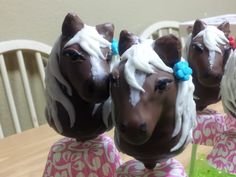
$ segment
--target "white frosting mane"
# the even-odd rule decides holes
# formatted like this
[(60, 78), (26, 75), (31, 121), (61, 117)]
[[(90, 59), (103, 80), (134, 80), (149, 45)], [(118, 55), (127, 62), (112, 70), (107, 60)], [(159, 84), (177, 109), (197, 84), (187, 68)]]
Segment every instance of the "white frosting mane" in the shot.
[(236, 113), (236, 90), (235, 92), (236, 84), (236, 50), (233, 51), (232, 50), (229, 58), (225, 66), (225, 70), (221, 83), (221, 97), (224, 109), (226, 113), (230, 113), (230, 112), (234, 114), (235, 117)]
[(54, 45), (49, 58), (49, 61), (46, 67), (45, 72), (46, 93), (47, 105), (46, 105), (49, 122), (52, 118), (53, 120), (57, 129), (61, 134), (63, 131), (62, 126), (58, 118), (59, 116), (57, 113), (57, 107), (56, 102), (59, 102), (65, 108), (68, 113), (70, 120), (70, 124), (71, 128), (74, 125), (75, 121), (75, 112), (74, 107), (71, 102), (66, 96), (63, 92), (59, 84), (59, 83), (65, 87), (68, 95), (72, 96), (72, 91), (70, 86), (63, 76), (62, 75), (60, 71), (59, 64), (60, 45), (61, 41), (61, 37), (59, 37), (59, 38)]
[[(121, 59), (127, 59), (125, 66), (124, 72), (126, 81), (130, 85), (131, 93), (130, 99), (136, 99), (135, 104), (131, 103), (134, 107), (137, 102), (137, 98), (132, 98), (132, 89), (133, 89), (139, 92), (145, 92), (138, 80), (136, 76), (138, 75), (136, 70), (143, 72), (145, 75), (144, 81), (141, 83), (143, 84), (146, 78), (146, 75), (150, 73), (154, 73), (154, 67), (167, 72), (173, 73), (173, 69), (167, 66), (161, 59), (153, 49), (153, 40), (148, 39), (132, 46), (126, 51), (124, 53), (121, 57)], [(192, 82), (192, 77), (187, 81), (179, 81), (178, 86), (178, 91), (176, 100), (175, 127), (172, 136), (178, 135), (182, 128), (182, 135), (179, 141), (170, 151), (176, 151), (184, 145), (188, 144), (192, 137), (192, 130), (195, 125), (196, 112), (195, 103), (193, 97), (194, 86)]]
[[(73, 127), (75, 120), (75, 111), (74, 107), (71, 102), (63, 92), (59, 84), (63, 85), (66, 89), (68, 95), (72, 96), (72, 90), (70, 86), (61, 73), (59, 66), (60, 46), (61, 42), (61, 38), (60, 36), (54, 45), (50, 55), (48, 64), (45, 70), (46, 74), (45, 79), (46, 86), (47, 112), (49, 121), (53, 120), (58, 131), (61, 133), (63, 132), (62, 126), (58, 118), (56, 102), (60, 103), (65, 108), (68, 113), (70, 121), (70, 126)], [(101, 48), (106, 47), (111, 47), (111, 43), (102, 37), (97, 31), (95, 27), (87, 26), (89, 25), (84, 25), (84, 28), (79, 31), (66, 43), (64, 47), (67, 47), (74, 44), (79, 44), (90, 56), (90, 60), (92, 67), (91, 71), (94, 79), (102, 79), (104, 75), (105, 71), (103, 69), (100, 65), (100, 61), (97, 59), (104, 59), (108, 56), (103, 56)], [(107, 120), (104, 120), (104, 122), (107, 126)], [(96, 110), (96, 105), (95, 108)]]
[(217, 27), (208, 25), (209, 26), (206, 26), (204, 30), (200, 31), (193, 39), (195, 39), (202, 36), (204, 44), (210, 51), (216, 51), (222, 54), (221, 49), (220, 50), (219, 45), (225, 45), (229, 43), (228, 39), (226, 37), (223, 32), (224, 31), (219, 30)]

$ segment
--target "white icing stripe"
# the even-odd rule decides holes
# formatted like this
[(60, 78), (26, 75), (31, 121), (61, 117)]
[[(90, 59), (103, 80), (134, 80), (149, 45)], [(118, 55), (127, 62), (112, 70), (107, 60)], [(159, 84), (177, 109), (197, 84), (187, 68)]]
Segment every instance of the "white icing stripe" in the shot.
[(212, 68), (215, 61), (216, 56), (215, 58), (216, 54), (214, 50), (209, 50), (209, 59), (208, 57), (210, 66), (211, 69), (214, 69)]
[(229, 58), (225, 66), (225, 70), (221, 83), (221, 92), (220, 92), (223, 105), (224, 109), (226, 113), (233, 113), (235, 117), (236, 113), (236, 90), (235, 92), (236, 84), (236, 50), (233, 51), (232, 50)]
[[(140, 91), (136, 89), (132, 88), (130, 88), (130, 101), (131, 105), (135, 106), (140, 100)], [(141, 72), (136, 71), (135, 74), (135, 79), (136, 79), (138, 84), (141, 86), (143, 86), (144, 83), (146, 78), (146, 74)]]
[[(112, 102), (111, 97), (110, 97), (104, 102), (102, 110), (102, 115), (103, 121), (107, 128), (109, 128), (109, 124), (109, 119), (111, 115), (111, 108), (112, 110), (111, 106)], [(113, 125), (114, 125), (113, 120), (111, 120)], [(114, 127), (112, 126), (110, 126), (110, 127)]]
[[(177, 136), (180, 132), (182, 127), (182, 134), (178, 143), (171, 150), (171, 151), (175, 151), (182, 147), (186, 142), (186, 140), (191, 139), (192, 133), (191, 135), (192, 130), (196, 125), (196, 108), (195, 103), (193, 99), (194, 86), (192, 82), (192, 77), (187, 81), (179, 81), (178, 86), (178, 91), (176, 101), (176, 105), (175, 128), (173, 132), (172, 137), (173, 137)], [(183, 58), (180, 60), (184, 60)]]
[(54, 45), (54, 46), (51, 53), (48, 64), (45, 70), (45, 80), (46, 86), (47, 108), (49, 116), (49, 119), (53, 119), (53, 120), (58, 131), (61, 133), (63, 132), (61, 123), (60, 122), (58, 118), (57, 110), (56, 101), (60, 103), (61, 103), (68, 113), (70, 120), (70, 124), (71, 128), (74, 125), (75, 121), (75, 111), (73, 106), (69, 99), (65, 96), (59, 85), (59, 83), (65, 86), (67, 91), (68, 95), (72, 95), (71, 87), (69, 85), (62, 75), (59, 68), (58, 57), (60, 50), (61, 36)]
[[(59, 82), (65, 86), (68, 94), (69, 95), (71, 96), (72, 95), (72, 91), (68, 83), (64, 78), (61, 73), (59, 65), (59, 57), (60, 51), (61, 35), (55, 43), (53, 47), (50, 55), (49, 60), (47, 67), (50, 72), (53, 78), (54, 76)], [(49, 82), (48, 84), (50, 84)]]
[(103, 80), (105, 78), (106, 74), (106, 72), (104, 68), (101, 64), (101, 60), (98, 59), (93, 56), (90, 57), (90, 62), (92, 66), (91, 68), (92, 76), (93, 76), (93, 80)]

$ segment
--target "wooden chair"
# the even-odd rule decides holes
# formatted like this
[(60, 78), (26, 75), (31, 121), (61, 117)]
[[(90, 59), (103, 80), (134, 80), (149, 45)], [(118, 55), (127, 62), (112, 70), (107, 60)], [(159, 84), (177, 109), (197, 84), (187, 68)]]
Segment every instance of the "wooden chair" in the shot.
[(46, 121), (44, 117), (45, 97), (44, 92), (45, 85), (44, 82), (45, 75), (44, 68), (47, 62), (47, 60), (51, 51), (51, 47), (45, 44), (39, 42), (28, 40), (13, 40), (9, 41), (0, 42), (0, 111), (0, 138), (16, 133), (22, 132), (22, 131), (30, 128), (37, 127), (41, 124), (45, 123)]
[(141, 34), (140, 37), (145, 39), (150, 38), (155, 40), (156, 39), (165, 35), (169, 34), (173, 34), (180, 38), (183, 46), (184, 44), (184, 38), (181, 37), (179, 33), (179, 26), (180, 22), (174, 21), (162, 21), (155, 23), (146, 28)]

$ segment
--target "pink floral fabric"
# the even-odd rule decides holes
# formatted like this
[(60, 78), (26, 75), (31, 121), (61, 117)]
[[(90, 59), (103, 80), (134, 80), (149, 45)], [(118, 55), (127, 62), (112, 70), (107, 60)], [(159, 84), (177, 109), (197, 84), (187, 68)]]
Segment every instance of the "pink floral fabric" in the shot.
[(224, 115), (213, 110), (207, 109), (197, 113), (197, 125), (193, 131), (193, 142), (194, 144), (198, 144), (212, 146), (214, 145), (215, 139), (218, 133), (223, 133), (224, 131)]
[(105, 135), (101, 135), (95, 139), (83, 142), (78, 142), (74, 139), (69, 138), (65, 138), (61, 139), (54, 144), (51, 148), (48, 157), (46, 165), (43, 176), (46, 177), (56, 176), (65, 177), (113, 177), (116, 170), (121, 164), (121, 159), (112, 139)]
[(156, 165), (156, 167), (152, 170), (146, 169), (142, 163), (136, 160), (132, 160), (128, 161), (123, 164), (117, 169), (115, 177), (187, 177), (184, 168), (180, 162), (174, 159), (170, 159), (166, 161)]
[(213, 166), (218, 169), (226, 171), (227, 173), (236, 174), (236, 118), (230, 115), (224, 115), (211, 110), (206, 110), (198, 114), (197, 118), (197, 122), (198, 122), (197, 126), (193, 132), (193, 143), (197, 144), (201, 144), (210, 146), (214, 146), (211, 152), (207, 157), (208, 162)]

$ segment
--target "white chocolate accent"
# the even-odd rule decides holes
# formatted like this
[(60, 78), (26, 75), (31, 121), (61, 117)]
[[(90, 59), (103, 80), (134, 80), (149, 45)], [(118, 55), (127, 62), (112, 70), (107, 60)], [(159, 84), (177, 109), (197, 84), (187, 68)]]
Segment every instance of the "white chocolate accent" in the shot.
[(175, 128), (173, 132), (172, 137), (174, 137), (178, 135), (181, 130), (181, 126), (182, 128), (182, 134), (178, 143), (171, 150), (171, 152), (175, 151), (182, 147), (182, 146), (187, 144), (188, 142), (187, 140), (192, 138), (192, 131), (193, 129), (196, 125), (196, 108), (195, 103), (193, 99), (194, 86), (192, 82), (192, 77), (187, 81), (179, 81), (178, 86), (178, 91), (176, 101), (176, 109), (175, 124)]
[(46, 106), (49, 120), (49, 122), (52, 118), (58, 131), (61, 133), (63, 132), (62, 126), (58, 118), (56, 102), (58, 102), (63, 105), (63, 106), (66, 110), (68, 113), (70, 120), (70, 124), (71, 128), (74, 125), (75, 121), (75, 111), (73, 106), (69, 99), (65, 96), (59, 85), (59, 83), (65, 86), (68, 95), (72, 95), (71, 87), (69, 85), (62, 75), (59, 68), (59, 60), (58, 56), (60, 52), (60, 48), (61, 38), (60, 36), (59, 38), (54, 45), (50, 55), (48, 64), (45, 70), (46, 76), (45, 74), (46, 92), (47, 105)]
[(94, 56), (96, 58), (100, 58), (105, 59), (100, 48), (104, 48), (108, 47), (111, 48), (111, 43), (105, 39), (104, 40), (103, 36), (98, 33), (95, 27), (89, 26), (85, 24), (84, 23), (84, 27), (79, 31), (65, 44), (64, 48), (70, 46), (74, 44), (79, 44), (90, 56)]
[(236, 114), (236, 75), (236, 50), (233, 51), (232, 50), (229, 58), (225, 66), (225, 70), (221, 83), (221, 92), (220, 92), (224, 110), (227, 113), (231, 113), (235, 114), (232, 116), (235, 116)]
[[(131, 105), (135, 106), (139, 101), (140, 99), (140, 91), (136, 89), (131, 87), (130, 90), (130, 101)], [(135, 77), (137, 81), (138, 84), (142, 86), (143, 86), (144, 83), (146, 78), (146, 74), (142, 72), (138, 71), (135, 72)]]
[(98, 33), (95, 27), (89, 26), (85, 24), (84, 23), (84, 27), (79, 31), (65, 44), (64, 48), (65, 48), (74, 44), (79, 44), (90, 56), (90, 61), (92, 66), (91, 70), (93, 77), (94, 80), (102, 80), (106, 74), (105, 73), (104, 67), (101, 66), (101, 59), (106, 60), (104, 59), (108, 56), (104, 56), (101, 50), (101, 48), (107, 48), (105, 47), (111, 48), (111, 43), (105, 39), (104, 40), (103, 36)]
[(228, 39), (226, 37), (223, 32), (224, 31), (219, 30), (217, 27), (208, 25), (205, 29), (199, 32), (193, 39), (195, 39), (199, 37), (202, 37), (205, 45), (211, 52), (211, 50), (213, 51), (220, 52), (218, 53), (222, 54), (221, 49), (220, 50), (219, 45), (225, 45), (229, 43)]
[[(112, 110), (111, 106), (112, 102), (111, 97), (110, 97), (104, 102), (102, 110), (102, 115), (103, 121), (107, 128), (109, 128), (109, 120), (111, 113), (111, 108)], [(112, 118), (111, 121), (113, 122)], [(115, 124), (113, 123), (112, 123), (113, 125)]]
[(153, 40), (149, 40), (142, 41), (142, 43), (135, 44), (125, 51), (121, 57), (121, 59), (128, 59), (125, 65), (124, 74), (125, 72), (125, 77), (129, 85), (134, 88), (140, 91), (145, 92), (141, 85), (139, 85), (135, 77), (135, 71), (138, 70), (142, 71), (148, 74), (150, 73), (154, 73), (154, 71), (153, 67), (159, 68), (160, 69), (164, 71), (172, 73), (174, 71), (173, 70), (164, 64), (164, 63), (153, 49), (152, 47), (153, 43)]
[(209, 53), (209, 59), (208, 57), (210, 66), (211, 70), (213, 67), (213, 65), (215, 61), (216, 52), (212, 50), (210, 50)]

